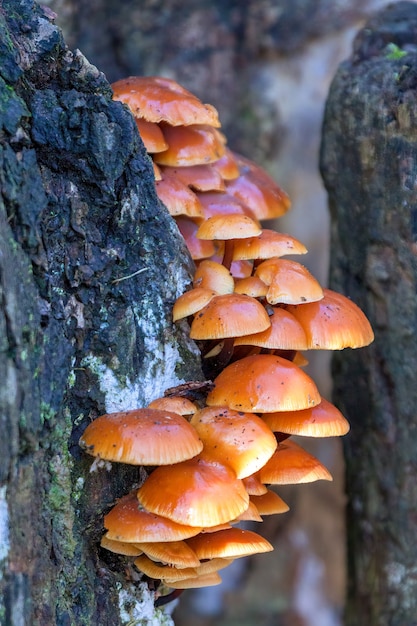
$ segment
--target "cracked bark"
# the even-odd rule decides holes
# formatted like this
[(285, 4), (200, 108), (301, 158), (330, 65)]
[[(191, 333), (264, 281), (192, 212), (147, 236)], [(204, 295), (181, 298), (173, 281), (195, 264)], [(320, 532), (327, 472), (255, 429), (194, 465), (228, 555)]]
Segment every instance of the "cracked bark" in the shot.
[(137, 468), (116, 467), (90, 474), (91, 461), (78, 449), (77, 440), (89, 420), (106, 411), (139, 407), (181, 381), (201, 379), (200, 363), (186, 329), (172, 326), (171, 305), (188, 284), (192, 268), (188, 253), (172, 219), (156, 197), (151, 166), (130, 113), (112, 98), (106, 78), (79, 53), (68, 50), (59, 30), (40, 7), (29, 0), (3, 1), (0, 10), (0, 406), (0, 622), (12, 626), (62, 625), (115, 626), (142, 619), (149, 626), (172, 621), (154, 608), (145, 588), (131, 583), (125, 575), (126, 562), (97, 549), (103, 515), (114, 501), (141, 479)]
[(334, 357), (335, 399), (353, 426), (345, 441), (347, 466), (349, 583), (346, 625), (365, 623), (370, 625), (415, 626), (417, 611), (417, 524), (417, 503), (415, 437), (417, 426), (417, 387), (415, 383), (417, 344), (416, 326), (417, 312), (416, 290), (417, 286), (416, 237), (417, 194), (415, 182), (417, 174), (417, 124), (415, 102), (417, 83), (417, 5), (410, 2), (400, 2), (389, 6), (368, 23), (357, 35), (351, 57), (342, 64), (333, 82), (328, 99), (323, 130), (321, 168), (328, 192), (332, 218), (331, 282), (333, 287), (351, 296), (369, 315), (376, 334), (375, 343), (368, 348)]

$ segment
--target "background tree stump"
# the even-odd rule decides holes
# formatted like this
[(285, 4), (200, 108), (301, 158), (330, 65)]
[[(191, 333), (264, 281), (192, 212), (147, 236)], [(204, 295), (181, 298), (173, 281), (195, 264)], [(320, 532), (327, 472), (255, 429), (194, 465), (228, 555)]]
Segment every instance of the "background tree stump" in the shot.
[(331, 285), (351, 296), (369, 315), (377, 337), (374, 344), (366, 350), (339, 354), (334, 359), (335, 399), (353, 426), (345, 439), (347, 460), (349, 585), (347, 624), (414, 626), (417, 622), (417, 490), (416, 475), (417, 387), (416, 382), (417, 356), (417, 249), (416, 242), (417, 188), (417, 120), (415, 107), (417, 82), (417, 7), (415, 3), (400, 2), (388, 7), (368, 23), (356, 38), (352, 55), (340, 68), (331, 87), (325, 117), (321, 160), (323, 176), (329, 195), (333, 220), (331, 259)]
[(130, 113), (119, 103), (113, 102), (106, 78), (79, 53), (67, 50), (59, 30), (38, 6), (29, 0), (3, 2), (0, 17), (0, 174), (1, 178), (0, 223), (0, 623), (12, 626), (119, 625), (142, 619), (149, 625), (172, 623), (169, 617), (153, 608), (153, 595), (129, 578), (125, 561), (98, 549), (103, 515), (114, 501), (142, 479), (137, 468), (114, 467), (90, 473), (91, 461), (78, 447), (78, 438), (89, 421), (101, 413), (143, 406), (169, 387), (186, 380), (201, 379), (198, 354), (186, 331), (172, 325), (170, 308), (188, 284), (192, 264), (175, 224), (156, 197), (151, 166)]

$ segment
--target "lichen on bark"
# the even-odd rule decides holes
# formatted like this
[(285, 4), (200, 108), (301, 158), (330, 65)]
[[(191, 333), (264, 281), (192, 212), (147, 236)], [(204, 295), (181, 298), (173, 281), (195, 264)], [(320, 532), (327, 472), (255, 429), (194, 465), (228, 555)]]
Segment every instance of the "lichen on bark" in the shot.
[[(123, 409), (147, 402), (164, 386), (202, 377), (198, 355), (184, 328), (172, 325), (171, 306), (190, 281), (192, 264), (175, 224), (156, 197), (152, 169), (133, 119), (124, 106), (111, 100), (111, 89), (103, 74), (77, 51), (71, 52), (48, 14), (30, 0), (3, 1), (0, 17), (0, 182), (0, 378), (0, 420), (4, 436), (0, 438), (0, 537), (3, 541), (0, 556), (0, 620), (6, 624), (115, 626), (130, 623), (156, 625), (172, 621), (162, 611), (151, 612), (152, 593), (147, 596), (146, 613), (140, 617), (144, 588), (126, 581), (124, 559), (106, 555), (98, 547), (103, 515), (115, 500), (139, 480), (137, 469), (117, 466), (90, 473), (91, 461), (80, 451), (77, 440), (88, 422), (123, 398)], [(148, 372), (162, 381), (151, 390)], [(129, 598), (135, 614), (128, 615)]]

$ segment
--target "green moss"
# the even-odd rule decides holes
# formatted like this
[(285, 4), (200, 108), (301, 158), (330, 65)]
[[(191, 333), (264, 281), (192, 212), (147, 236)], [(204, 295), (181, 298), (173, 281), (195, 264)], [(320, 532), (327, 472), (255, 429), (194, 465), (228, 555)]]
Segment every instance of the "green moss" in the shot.
[(52, 421), (55, 417), (56, 415), (56, 411), (47, 403), (42, 401), (40, 405), (40, 418), (42, 425), (43, 423)]

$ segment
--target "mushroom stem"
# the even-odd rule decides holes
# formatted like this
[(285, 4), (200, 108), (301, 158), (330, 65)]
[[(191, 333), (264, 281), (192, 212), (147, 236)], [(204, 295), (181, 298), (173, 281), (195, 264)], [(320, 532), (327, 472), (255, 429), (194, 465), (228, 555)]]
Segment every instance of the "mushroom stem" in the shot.
[(155, 606), (158, 607), (163, 606), (171, 602), (176, 599), (181, 595), (184, 590), (182, 589), (175, 589), (169, 593), (164, 595), (157, 598), (155, 602)]
[(231, 240), (225, 240), (224, 245), (224, 253), (222, 263), (223, 266), (230, 270), (233, 259), (234, 245), (234, 239), (229, 239)]
[(211, 358), (203, 359), (203, 367), (204, 373), (210, 380), (223, 370), (230, 361), (232, 357), (234, 346), (234, 338), (233, 337), (229, 338), (225, 338), (223, 341), (223, 345), (219, 353), (215, 356)]

